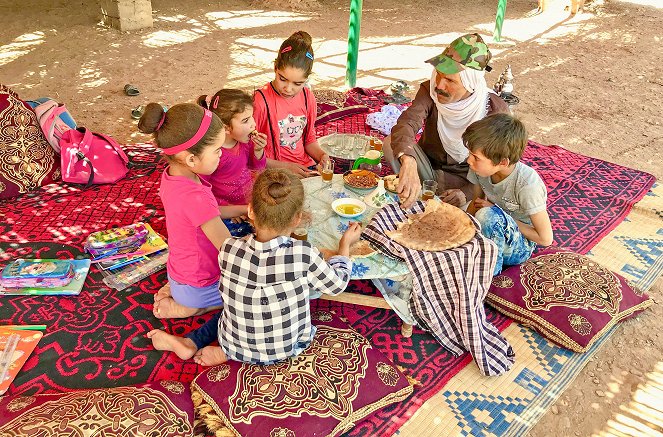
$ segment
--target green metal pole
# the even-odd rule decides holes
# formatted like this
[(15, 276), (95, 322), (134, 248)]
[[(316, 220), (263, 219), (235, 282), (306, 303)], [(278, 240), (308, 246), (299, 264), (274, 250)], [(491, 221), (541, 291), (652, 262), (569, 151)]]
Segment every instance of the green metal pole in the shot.
[(359, 40), (363, 0), (351, 0), (349, 21), (348, 44), (348, 50), (346, 70), (346, 85), (350, 88), (356, 87), (358, 52)]
[(495, 28), (493, 36), (493, 40), (499, 42), (501, 38), (502, 28), (507, 4), (507, 0), (499, 0), (497, 10), (496, 17)]

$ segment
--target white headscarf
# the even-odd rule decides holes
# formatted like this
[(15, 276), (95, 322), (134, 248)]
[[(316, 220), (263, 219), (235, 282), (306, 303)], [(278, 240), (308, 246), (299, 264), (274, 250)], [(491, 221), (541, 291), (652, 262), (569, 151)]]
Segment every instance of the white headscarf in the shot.
[(464, 145), (462, 141), (462, 135), (466, 128), (473, 122), (486, 117), (489, 91), (485, 78), (485, 71), (467, 68), (460, 71), (460, 78), (463, 85), (471, 95), (467, 98), (453, 103), (445, 104), (439, 103), (435, 90), (437, 71), (433, 69), (430, 85), (430, 95), (438, 110), (437, 130), (445, 151), (455, 160), (460, 163), (465, 161), (469, 155), (468, 149)]

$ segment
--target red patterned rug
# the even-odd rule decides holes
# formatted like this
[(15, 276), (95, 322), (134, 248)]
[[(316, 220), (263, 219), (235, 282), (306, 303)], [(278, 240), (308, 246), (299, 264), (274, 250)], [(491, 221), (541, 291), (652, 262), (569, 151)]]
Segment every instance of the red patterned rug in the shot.
[[(89, 276), (83, 293), (77, 297), (1, 297), (0, 324), (46, 324), (49, 329), (9, 390), (8, 395), (56, 392), (80, 388), (97, 388), (127, 385), (168, 378), (189, 381), (203, 369), (191, 362), (183, 362), (174, 355), (154, 351), (144, 334), (151, 329), (164, 327), (170, 332), (181, 335), (202, 324), (207, 317), (197, 317), (181, 321), (158, 321), (151, 313), (152, 294), (167, 280), (164, 270), (121, 292), (109, 289), (94, 268)], [(89, 233), (116, 225), (124, 225), (140, 221), (149, 222), (157, 232), (165, 234), (163, 208), (157, 196), (158, 183), (163, 163), (152, 168), (132, 170), (129, 177), (116, 184), (83, 190), (64, 185), (52, 185), (16, 199), (0, 203), (0, 266), (17, 257), (62, 258), (83, 256), (82, 243)], [(549, 207), (557, 244), (585, 254), (627, 215), (634, 203), (644, 196), (654, 182), (652, 175), (570, 152), (558, 147), (548, 147), (531, 143), (524, 160), (539, 171), (549, 188)], [(320, 308), (333, 309), (346, 318), (379, 349), (421, 383), (407, 402), (384, 409), (356, 426), (349, 435), (391, 435), (428, 399), (472, 359), (467, 355), (455, 357), (445, 352), (430, 336), (417, 329), (411, 338), (401, 338), (398, 317), (391, 311), (320, 301), (315, 304)], [(365, 132), (363, 113), (334, 123), (343, 132)], [(135, 160), (151, 161), (155, 160), (154, 149), (132, 145), (129, 149)], [(502, 330), (511, 322), (488, 308), (488, 318)], [(352, 281), (352, 291), (374, 293), (372, 285), (364, 281)], [(319, 136), (325, 133), (327, 125), (318, 127)]]

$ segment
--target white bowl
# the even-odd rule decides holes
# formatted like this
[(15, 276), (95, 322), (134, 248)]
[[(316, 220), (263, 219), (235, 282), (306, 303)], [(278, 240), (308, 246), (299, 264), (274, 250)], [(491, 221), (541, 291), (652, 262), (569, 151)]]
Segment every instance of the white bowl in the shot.
[[(351, 198), (342, 198), (333, 201), (331, 205), (334, 212), (340, 216), (346, 218), (354, 218), (359, 216), (366, 211), (366, 204), (362, 201), (357, 199)], [(352, 205), (360, 208), (356, 212), (352, 213), (346, 213), (336, 209), (342, 205)]]

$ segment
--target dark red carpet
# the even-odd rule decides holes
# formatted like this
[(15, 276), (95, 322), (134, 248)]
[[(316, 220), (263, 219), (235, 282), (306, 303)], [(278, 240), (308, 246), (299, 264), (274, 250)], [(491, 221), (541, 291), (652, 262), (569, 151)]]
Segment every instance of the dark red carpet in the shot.
[[(92, 269), (83, 292), (79, 297), (0, 297), (0, 324), (47, 324), (46, 334), (10, 389), (8, 395), (66, 391), (71, 389), (120, 386), (167, 378), (189, 381), (202, 369), (191, 362), (183, 362), (174, 355), (154, 351), (144, 334), (151, 329), (164, 327), (169, 332), (180, 335), (202, 324), (207, 318), (197, 317), (181, 321), (158, 321), (151, 313), (153, 294), (166, 280), (165, 270), (121, 292), (110, 289), (103, 284), (100, 274)], [(64, 185), (52, 186), (0, 204), (0, 266), (17, 257), (62, 258), (82, 256), (82, 242), (90, 232), (141, 221), (150, 222), (156, 231), (165, 234), (163, 210), (157, 195), (158, 184), (163, 163), (155, 168), (132, 170), (129, 178), (109, 186), (97, 186), (84, 191)], [(561, 148), (531, 144), (524, 160), (539, 171), (549, 187), (549, 206), (558, 245), (585, 253), (624, 218), (631, 208), (649, 189), (655, 180), (651, 175), (569, 152)], [(447, 353), (428, 335), (417, 329), (410, 339), (400, 337), (399, 321), (392, 311), (321, 302), (315, 303), (319, 308), (333, 309), (346, 318), (379, 349), (421, 383), (408, 401), (382, 410), (356, 426), (350, 435), (390, 435), (426, 400), (439, 390), (450, 378), (471, 361), (469, 356), (454, 357)], [(364, 114), (333, 123), (348, 132), (365, 131)], [(128, 148), (136, 159), (148, 162), (155, 159), (153, 148), (134, 146)], [(502, 330), (510, 321), (504, 317), (488, 309), (488, 318)], [(350, 288), (355, 291), (373, 292), (370, 282), (352, 281)], [(318, 134), (324, 134), (326, 126), (318, 127)]]

